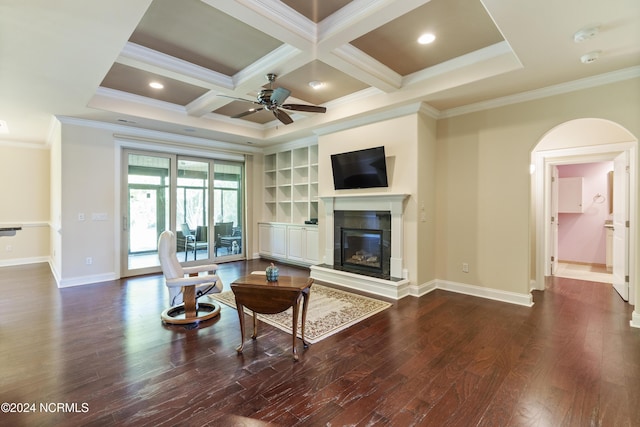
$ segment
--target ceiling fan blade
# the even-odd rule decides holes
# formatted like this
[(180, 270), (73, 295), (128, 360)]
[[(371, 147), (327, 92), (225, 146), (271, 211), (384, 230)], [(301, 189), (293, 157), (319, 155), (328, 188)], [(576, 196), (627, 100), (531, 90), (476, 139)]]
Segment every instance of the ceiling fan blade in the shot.
[(299, 111), (309, 112), (316, 113), (325, 113), (326, 111), (326, 107), (315, 106), (311, 105), (297, 104), (285, 104), (280, 107), (288, 110)]
[(251, 109), (242, 113), (231, 116), (231, 118), (240, 118), (257, 112), (263, 110), (263, 108), (258, 108), (256, 109)]
[(285, 112), (277, 108), (272, 110), (274, 116), (284, 124), (287, 125), (293, 123), (293, 119)]
[(223, 97), (240, 101), (248, 102), (254, 104), (260, 105), (261, 104), (253, 100), (249, 100), (247, 99), (230, 96), (221, 94), (216, 95), (222, 97)]
[(272, 94), (271, 95), (271, 101), (274, 103), (279, 106), (288, 98), (291, 92), (287, 89), (282, 87), (277, 87), (279, 88), (274, 89)]

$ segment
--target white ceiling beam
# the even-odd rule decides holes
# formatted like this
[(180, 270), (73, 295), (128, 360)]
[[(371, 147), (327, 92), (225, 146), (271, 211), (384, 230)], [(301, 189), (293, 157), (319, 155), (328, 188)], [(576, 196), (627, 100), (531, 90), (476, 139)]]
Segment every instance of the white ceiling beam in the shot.
[(205, 3), (264, 33), (289, 45), (302, 50), (311, 51), (317, 40), (315, 24), (311, 21), (297, 13), (278, 0), (238, 0), (234, 1), (200, 0)]
[(363, 82), (368, 85), (375, 87), (385, 92), (391, 92), (399, 89), (402, 85), (402, 76), (383, 64), (369, 56), (352, 45), (348, 44), (334, 50), (330, 53), (322, 56), (322, 61), (343, 72)]
[(188, 62), (139, 45), (131, 42), (128, 42), (117, 59), (116, 62), (149, 72), (160, 75), (183, 82), (210, 89), (218, 88), (233, 90), (233, 82), (231, 78), (225, 75)]
[(330, 51), (346, 44), (363, 35), (368, 33), (426, 3), (431, 0), (405, 0), (401, 1), (389, 0), (355, 0), (344, 7), (318, 24), (318, 49), (322, 51)]

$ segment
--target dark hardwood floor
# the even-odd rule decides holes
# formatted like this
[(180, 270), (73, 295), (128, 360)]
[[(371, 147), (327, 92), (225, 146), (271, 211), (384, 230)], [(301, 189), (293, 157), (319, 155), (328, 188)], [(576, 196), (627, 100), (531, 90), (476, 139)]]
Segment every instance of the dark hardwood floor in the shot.
[[(290, 335), (261, 323), (259, 340), (246, 343), (243, 356), (235, 353), (240, 337), (237, 313), (224, 305), (219, 318), (192, 330), (161, 325), (160, 316), (169, 298), (161, 276), (148, 276), (58, 290), (47, 264), (0, 268), (0, 401), (4, 409), (24, 411), (0, 414), (0, 425), (22, 426), (229, 425), (263, 426), (368, 425), (413, 426), (640, 426), (640, 330), (628, 326), (633, 308), (619, 298), (610, 285), (567, 279), (552, 279), (546, 292), (534, 292), (535, 307), (528, 308), (437, 290), (421, 298), (408, 297), (394, 303), (393, 307), (304, 350), (299, 346), (300, 362), (292, 362)], [(264, 260), (222, 264), (219, 272), (227, 289), (236, 276), (266, 267)], [(280, 274), (307, 275), (308, 270), (280, 265)]]

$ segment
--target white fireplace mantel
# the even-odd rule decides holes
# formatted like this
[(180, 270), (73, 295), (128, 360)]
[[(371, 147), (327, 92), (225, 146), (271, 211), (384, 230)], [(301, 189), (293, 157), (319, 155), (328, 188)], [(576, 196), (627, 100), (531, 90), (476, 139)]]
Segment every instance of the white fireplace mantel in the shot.
[[(386, 211), (391, 213), (391, 247), (390, 274), (392, 278), (401, 279), (407, 279), (407, 272), (403, 268), (403, 224), (404, 202), (410, 194), (386, 193), (368, 193), (364, 194), (354, 194), (323, 196), (318, 197), (323, 201), (325, 209), (325, 245), (324, 264), (333, 265), (334, 249), (334, 211)], [(379, 284), (383, 281), (376, 279), (378, 293), (395, 298), (399, 296), (397, 287), (407, 285), (409, 280), (397, 280), (389, 282), (393, 290), (380, 291)], [(363, 276), (361, 282), (363, 290), (367, 290), (367, 283), (373, 279)], [(315, 277), (322, 280), (328, 280), (328, 276), (324, 275)], [(340, 280), (329, 280), (337, 284)], [(348, 273), (352, 278), (358, 275)], [(312, 277), (314, 272), (312, 266)], [(336, 272), (339, 276), (342, 273)]]

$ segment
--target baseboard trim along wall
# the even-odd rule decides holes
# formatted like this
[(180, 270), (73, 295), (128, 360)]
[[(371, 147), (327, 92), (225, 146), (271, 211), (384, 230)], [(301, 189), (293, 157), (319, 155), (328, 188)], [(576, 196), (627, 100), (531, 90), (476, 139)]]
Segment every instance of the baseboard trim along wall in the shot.
[(530, 293), (522, 294), (506, 291), (466, 284), (456, 282), (437, 280), (437, 289), (460, 293), (472, 296), (499, 301), (519, 305), (530, 307), (534, 306), (533, 297)]
[(636, 310), (634, 310), (632, 314), (632, 318), (630, 321), (630, 325), (631, 327), (640, 328), (640, 311)]
[(87, 285), (102, 282), (117, 280), (121, 277), (115, 273), (105, 273), (103, 274), (94, 275), (86, 276), (82, 276), (58, 280), (57, 281), (58, 288), (62, 288), (78, 286)]
[(47, 256), (45, 257), (41, 257), (19, 258), (13, 258), (4, 260), (0, 260), (0, 267), (6, 267), (23, 265), (41, 263), (46, 263), (49, 261), (49, 257)]

